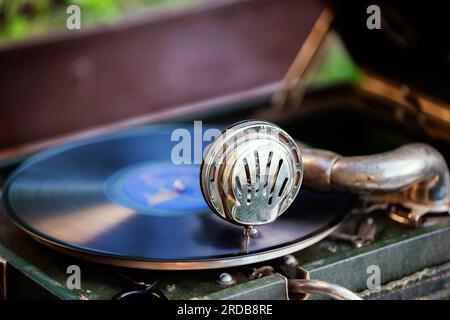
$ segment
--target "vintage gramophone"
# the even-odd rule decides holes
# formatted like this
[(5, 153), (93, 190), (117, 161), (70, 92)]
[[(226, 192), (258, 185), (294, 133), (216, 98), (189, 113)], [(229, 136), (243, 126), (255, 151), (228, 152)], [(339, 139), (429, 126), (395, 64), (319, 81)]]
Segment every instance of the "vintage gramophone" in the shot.
[[(450, 107), (446, 104), (450, 79), (448, 48), (436, 30), (449, 34), (439, 13), (410, 4), (406, 7), (392, 2), (379, 2), (381, 29), (367, 28), (369, 3), (286, 1), (239, 2), (207, 7), (186, 17), (194, 31), (213, 15), (219, 21), (214, 31), (231, 25), (246, 34), (250, 14), (264, 16), (278, 28), (258, 22), (258, 26), (290, 38), (288, 48), (267, 45), (256, 37), (240, 38), (238, 48), (262, 48), (273, 64), (260, 64), (243, 53), (242, 57), (254, 71), (246, 78), (225, 79), (222, 87), (203, 80), (212, 91), (228, 92), (238, 86), (248, 89), (224, 98), (164, 110), (163, 104), (175, 100), (170, 94), (153, 99), (157, 109), (144, 116), (145, 104), (130, 98), (127, 88), (117, 87), (116, 98), (130, 100), (130, 110), (113, 108), (107, 85), (111, 75), (98, 61), (96, 48), (108, 49), (104, 33), (92, 34), (90, 39), (75, 38), (68, 42), (49, 41), (55, 51), (85, 43), (83, 54), (72, 54), (70, 79), (104, 77), (97, 86), (82, 81), (75, 88), (63, 86), (60, 90), (90, 104), (89, 97), (96, 97), (92, 118), (76, 112), (76, 103), (71, 99), (62, 110), (50, 107), (65, 97), (53, 91), (54, 77), (40, 89), (33, 89), (29, 96), (17, 97), (24, 72), (20, 59), (36, 55), (62, 69), (62, 60), (47, 58), (55, 52), (43, 46), (16, 47), (0, 53), (11, 61), (3, 64), (6, 71), (22, 71), (7, 87), (6, 103), (20, 106), (9, 114), (3, 162), (15, 166), (20, 159), (43, 148), (64, 143), (29, 158), (11, 173), (6, 172), (2, 195), (4, 207), (16, 225), (43, 244), (69, 255), (57, 253), (33, 242), (1, 213), (0, 254), (3, 260), (1, 291), (4, 297), (23, 298), (23, 286), (32, 286), (35, 296), (74, 299), (190, 298), (211, 299), (251, 298), (256, 299), (307, 298), (306, 294), (322, 293), (339, 298), (358, 298), (334, 283), (359, 293), (363, 298), (445, 297), (450, 257), (449, 195), (448, 146), (450, 138)], [(219, 125), (225, 131), (206, 147), (202, 167), (177, 168), (168, 164), (171, 132), (181, 126), (189, 132), (192, 119)], [(313, 81), (325, 56), (339, 43), (339, 36), (363, 71), (354, 73), (352, 83), (319, 85)], [(295, 53), (293, 25), (305, 33), (301, 48), (281, 83), (267, 84), (289, 58), (288, 52)], [(146, 103), (145, 67), (136, 68), (142, 61), (127, 60), (134, 71), (126, 74)], [(39, 94), (47, 99), (40, 106), (53, 121), (37, 117), (34, 127), (31, 117), (12, 117), (22, 112), (35, 114), (28, 104)], [(82, 288), (66, 288), (67, 266), (78, 265), (83, 271)], [(131, 26), (119, 35), (135, 46), (140, 34)], [(155, 191), (142, 192), (141, 179), (156, 184), (176, 179)], [(229, 55), (216, 49), (217, 67), (225, 73)], [(378, 285), (370, 287), (367, 280), (375, 266), (380, 272)], [(149, 123), (163, 120), (187, 123), (145, 127)], [(303, 20), (297, 23), (280, 22), (283, 16)], [(258, 85), (257, 90), (246, 87), (246, 80)], [(161, 78), (151, 83), (162, 91)], [(188, 54), (183, 66), (193, 67)], [(199, 88), (190, 98), (205, 94)], [(64, 112), (74, 115), (73, 119), (63, 119)], [(233, 70), (247, 74), (242, 66)], [(159, 70), (153, 62), (144, 65)], [(200, 189), (208, 207), (204, 209)], [(134, 116), (130, 121), (113, 122)], [(140, 195), (149, 201), (144, 206)], [(132, 57), (143, 59), (136, 51)]]

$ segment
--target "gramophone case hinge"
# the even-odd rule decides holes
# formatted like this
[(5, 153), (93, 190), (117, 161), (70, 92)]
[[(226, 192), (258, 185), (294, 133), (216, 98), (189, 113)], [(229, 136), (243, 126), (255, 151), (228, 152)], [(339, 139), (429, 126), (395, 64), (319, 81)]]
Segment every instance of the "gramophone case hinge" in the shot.
[(0, 255), (0, 300), (6, 300), (7, 298), (7, 261), (3, 258)]
[(310, 34), (303, 44), (287, 71), (282, 81), (281, 88), (273, 95), (271, 103), (271, 111), (275, 110), (277, 114), (282, 109), (284, 114), (288, 111), (295, 111), (300, 105), (311, 80), (311, 76), (317, 68), (326, 49), (326, 39), (329, 34), (334, 15), (331, 9), (325, 8), (316, 22)]

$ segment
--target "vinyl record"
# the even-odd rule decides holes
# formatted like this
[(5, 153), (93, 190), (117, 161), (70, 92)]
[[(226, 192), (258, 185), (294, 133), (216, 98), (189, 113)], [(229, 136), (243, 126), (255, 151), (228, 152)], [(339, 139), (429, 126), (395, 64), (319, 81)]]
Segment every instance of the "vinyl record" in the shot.
[[(98, 262), (127, 267), (170, 270), (219, 268), (246, 264), (274, 258), (297, 251), (318, 241), (328, 235), (344, 217), (352, 200), (346, 195), (329, 193), (318, 193), (302, 189), (295, 201), (287, 211), (273, 223), (258, 227), (259, 234), (245, 245), (242, 227), (235, 226), (219, 218), (211, 212), (202, 196), (199, 181), (200, 164), (173, 164), (172, 156), (181, 140), (172, 141), (173, 133), (177, 126), (153, 126), (148, 128), (114, 134), (57, 147), (40, 153), (32, 157), (22, 165), (9, 177), (4, 190), (3, 197), (7, 211), (16, 224), (42, 243), (67, 253)], [(182, 156), (193, 161), (202, 156), (196, 148), (201, 143), (200, 151), (208, 144), (191, 128), (185, 127), (177, 137), (191, 138), (192, 145)]]

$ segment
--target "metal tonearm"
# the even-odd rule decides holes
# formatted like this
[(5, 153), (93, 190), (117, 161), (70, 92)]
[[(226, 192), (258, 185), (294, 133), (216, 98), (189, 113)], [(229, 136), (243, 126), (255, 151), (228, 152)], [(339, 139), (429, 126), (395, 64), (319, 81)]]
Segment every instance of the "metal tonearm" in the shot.
[(392, 151), (373, 155), (346, 157), (330, 151), (307, 148), (301, 148), (304, 168), (304, 173), (303, 183), (308, 186), (317, 190), (326, 191), (333, 190), (347, 192), (360, 196), (362, 206), (361, 211), (368, 211), (383, 207), (387, 209), (391, 218), (402, 223), (417, 226), (425, 223), (424, 217), (428, 214), (440, 214), (447, 217), (450, 212), (450, 184), (449, 171), (445, 159), (437, 150), (426, 144), (415, 143), (406, 145)]
[(409, 144), (392, 151), (371, 155), (346, 157), (330, 151), (302, 147), (280, 127), (264, 121), (249, 120), (238, 123), (228, 129), (211, 144), (206, 153), (201, 172), (201, 184), (203, 193), (207, 202), (215, 213), (223, 219), (246, 228), (245, 236), (250, 236), (252, 227), (272, 222), (292, 204), (302, 184), (319, 191), (338, 191), (357, 195), (361, 206), (352, 211), (370, 212), (376, 209), (386, 209), (391, 218), (401, 223), (416, 226), (433, 223), (449, 216), (450, 212), (450, 183), (449, 170), (443, 156), (431, 146), (419, 143)]

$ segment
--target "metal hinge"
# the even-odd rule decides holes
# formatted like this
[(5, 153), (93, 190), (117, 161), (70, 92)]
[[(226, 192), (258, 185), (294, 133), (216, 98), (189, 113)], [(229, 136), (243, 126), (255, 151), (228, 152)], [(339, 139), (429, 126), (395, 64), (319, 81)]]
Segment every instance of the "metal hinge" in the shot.
[(7, 298), (7, 262), (4, 258), (0, 257), (0, 300), (6, 300)]

